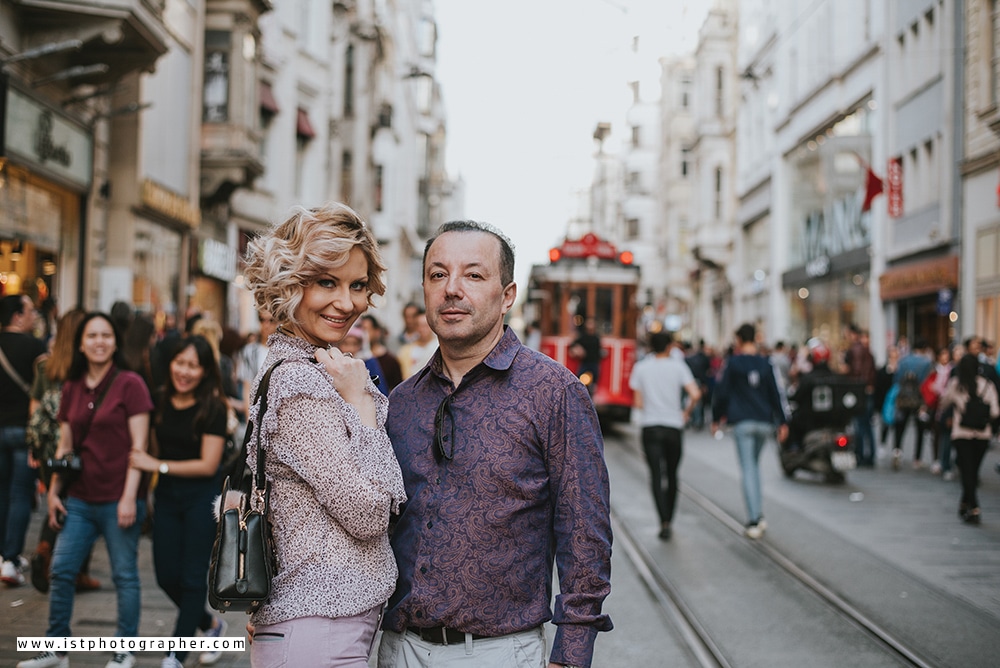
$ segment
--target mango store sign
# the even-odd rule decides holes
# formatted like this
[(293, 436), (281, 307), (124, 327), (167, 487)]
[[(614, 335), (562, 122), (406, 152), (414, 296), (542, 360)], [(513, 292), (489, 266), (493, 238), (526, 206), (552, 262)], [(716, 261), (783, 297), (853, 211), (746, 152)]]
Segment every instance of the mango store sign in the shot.
[(89, 188), (92, 179), (93, 147), (92, 135), (84, 128), (70, 121), (66, 117), (36, 101), (12, 87), (8, 87), (6, 93), (6, 116), (3, 130), (5, 153), (20, 159), (31, 166), (49, 172), (58, 178), (82, 189)]
[(870, 242), (870, 214), (862, 211), (863, 193), (854, 193), (848, 196), (831, 202), (821, 210), (816, 210), (808, 213), (804, 222), (803, 246), (803, 256), (810, 276), (821, 276), (829, 272), (829, 258), (846, 252), (867, 246)]

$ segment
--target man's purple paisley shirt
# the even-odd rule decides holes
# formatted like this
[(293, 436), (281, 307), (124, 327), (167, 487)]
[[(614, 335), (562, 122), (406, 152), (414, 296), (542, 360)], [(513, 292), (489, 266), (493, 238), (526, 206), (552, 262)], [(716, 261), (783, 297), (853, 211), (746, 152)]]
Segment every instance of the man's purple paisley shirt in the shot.
[[(599, 423), (586, 389), (572, 373), (548, 357), (523, 346), (510, 328), (483, 362), (467, 374), (450, 405), (455, 424), (454, 460), (436, 462), (433, 425), (439, 404), (454, 388), (442, 373), (439, 350), (425, 368), (393, 390), (386, 427), (402, 469), (408, 500), (391, 539), (400, 574), (383, 626), (401, 633), (408, 627), (444, 626), (492, 637), (535, 628), (551, 618), (558, 626), (550, 661), (589, 667), (597, 632), (611, 630), (612, 622), (600, 609), (610, 590), (611, 530), (609, 516), (609, 484)], [(553, 556), (558, 566), (561, 592), (550, 611)]]

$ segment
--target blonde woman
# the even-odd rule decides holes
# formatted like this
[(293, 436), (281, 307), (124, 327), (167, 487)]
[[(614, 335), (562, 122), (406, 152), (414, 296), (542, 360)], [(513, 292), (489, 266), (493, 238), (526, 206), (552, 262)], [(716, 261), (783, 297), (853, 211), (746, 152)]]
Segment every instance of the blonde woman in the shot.
[[(315, 209), (295, 208), (288, 218), (248, 245), (245, 276), (258, 308), (270, 312), (280, 325), (270, 338), (267, 358), (252, 387), (254, 393), (264, 372), (278, 362), (270, 381), (267, 412), (261, 424), (268, 480), (272, 483), (271, 510), (278, 565), (270, 599), (250, 618), (255, 631), (250, 663), (257, 668), (281, 665), (367, 667), (383, 606), (394, 589), (397, 572), (387, 533), (389, 518), (405, 500), (401, 473), (384, 427), (388, 401), (376, 388), (363, 361), (343, 354), (335, 347), (371, 304), (372, 295), (385, 293), (382, 277), (385, 267), (370, 229), (355, 211), (339, 203)], [(250, 467), (256, 467), (256, 451), (249, 449)], [(257, 425), (258, 404), (249, 410)]]

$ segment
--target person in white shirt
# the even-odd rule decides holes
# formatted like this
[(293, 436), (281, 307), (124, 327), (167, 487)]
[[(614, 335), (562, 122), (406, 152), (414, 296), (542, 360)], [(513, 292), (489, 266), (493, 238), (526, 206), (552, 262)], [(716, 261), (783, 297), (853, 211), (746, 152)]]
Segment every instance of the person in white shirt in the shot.
[[(693, 408), (701, 399), (701, 391), (688, 365), (671, 354), (672, 338), (668, 332), (657, 332), (650, 336), (651, 353), (637, 363), (630, 378), (630, 386), (634, 392), (633, 407), (641, 411), (639, 418), (642, 444), (651, 475), (651, 488), (660, 522), (659, 538), (669, 540), (672, 534), (671, 524), (678, 490), (678, 470), (682, 452), (683, 430)], [(683, 395), (686, 391), (689, 399), (684, 408)]]

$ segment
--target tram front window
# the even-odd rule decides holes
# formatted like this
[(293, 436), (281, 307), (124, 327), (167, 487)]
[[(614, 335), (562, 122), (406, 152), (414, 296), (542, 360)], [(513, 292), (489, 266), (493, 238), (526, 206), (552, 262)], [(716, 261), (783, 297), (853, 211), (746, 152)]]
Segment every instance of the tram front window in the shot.
[(596, 288), (595, 310), (594, 317), (596, 321), (598, 334), (606, 336), (620, 336), (619, 332), (614, 331), (613, 292), (611, 288), (604, 287)]

